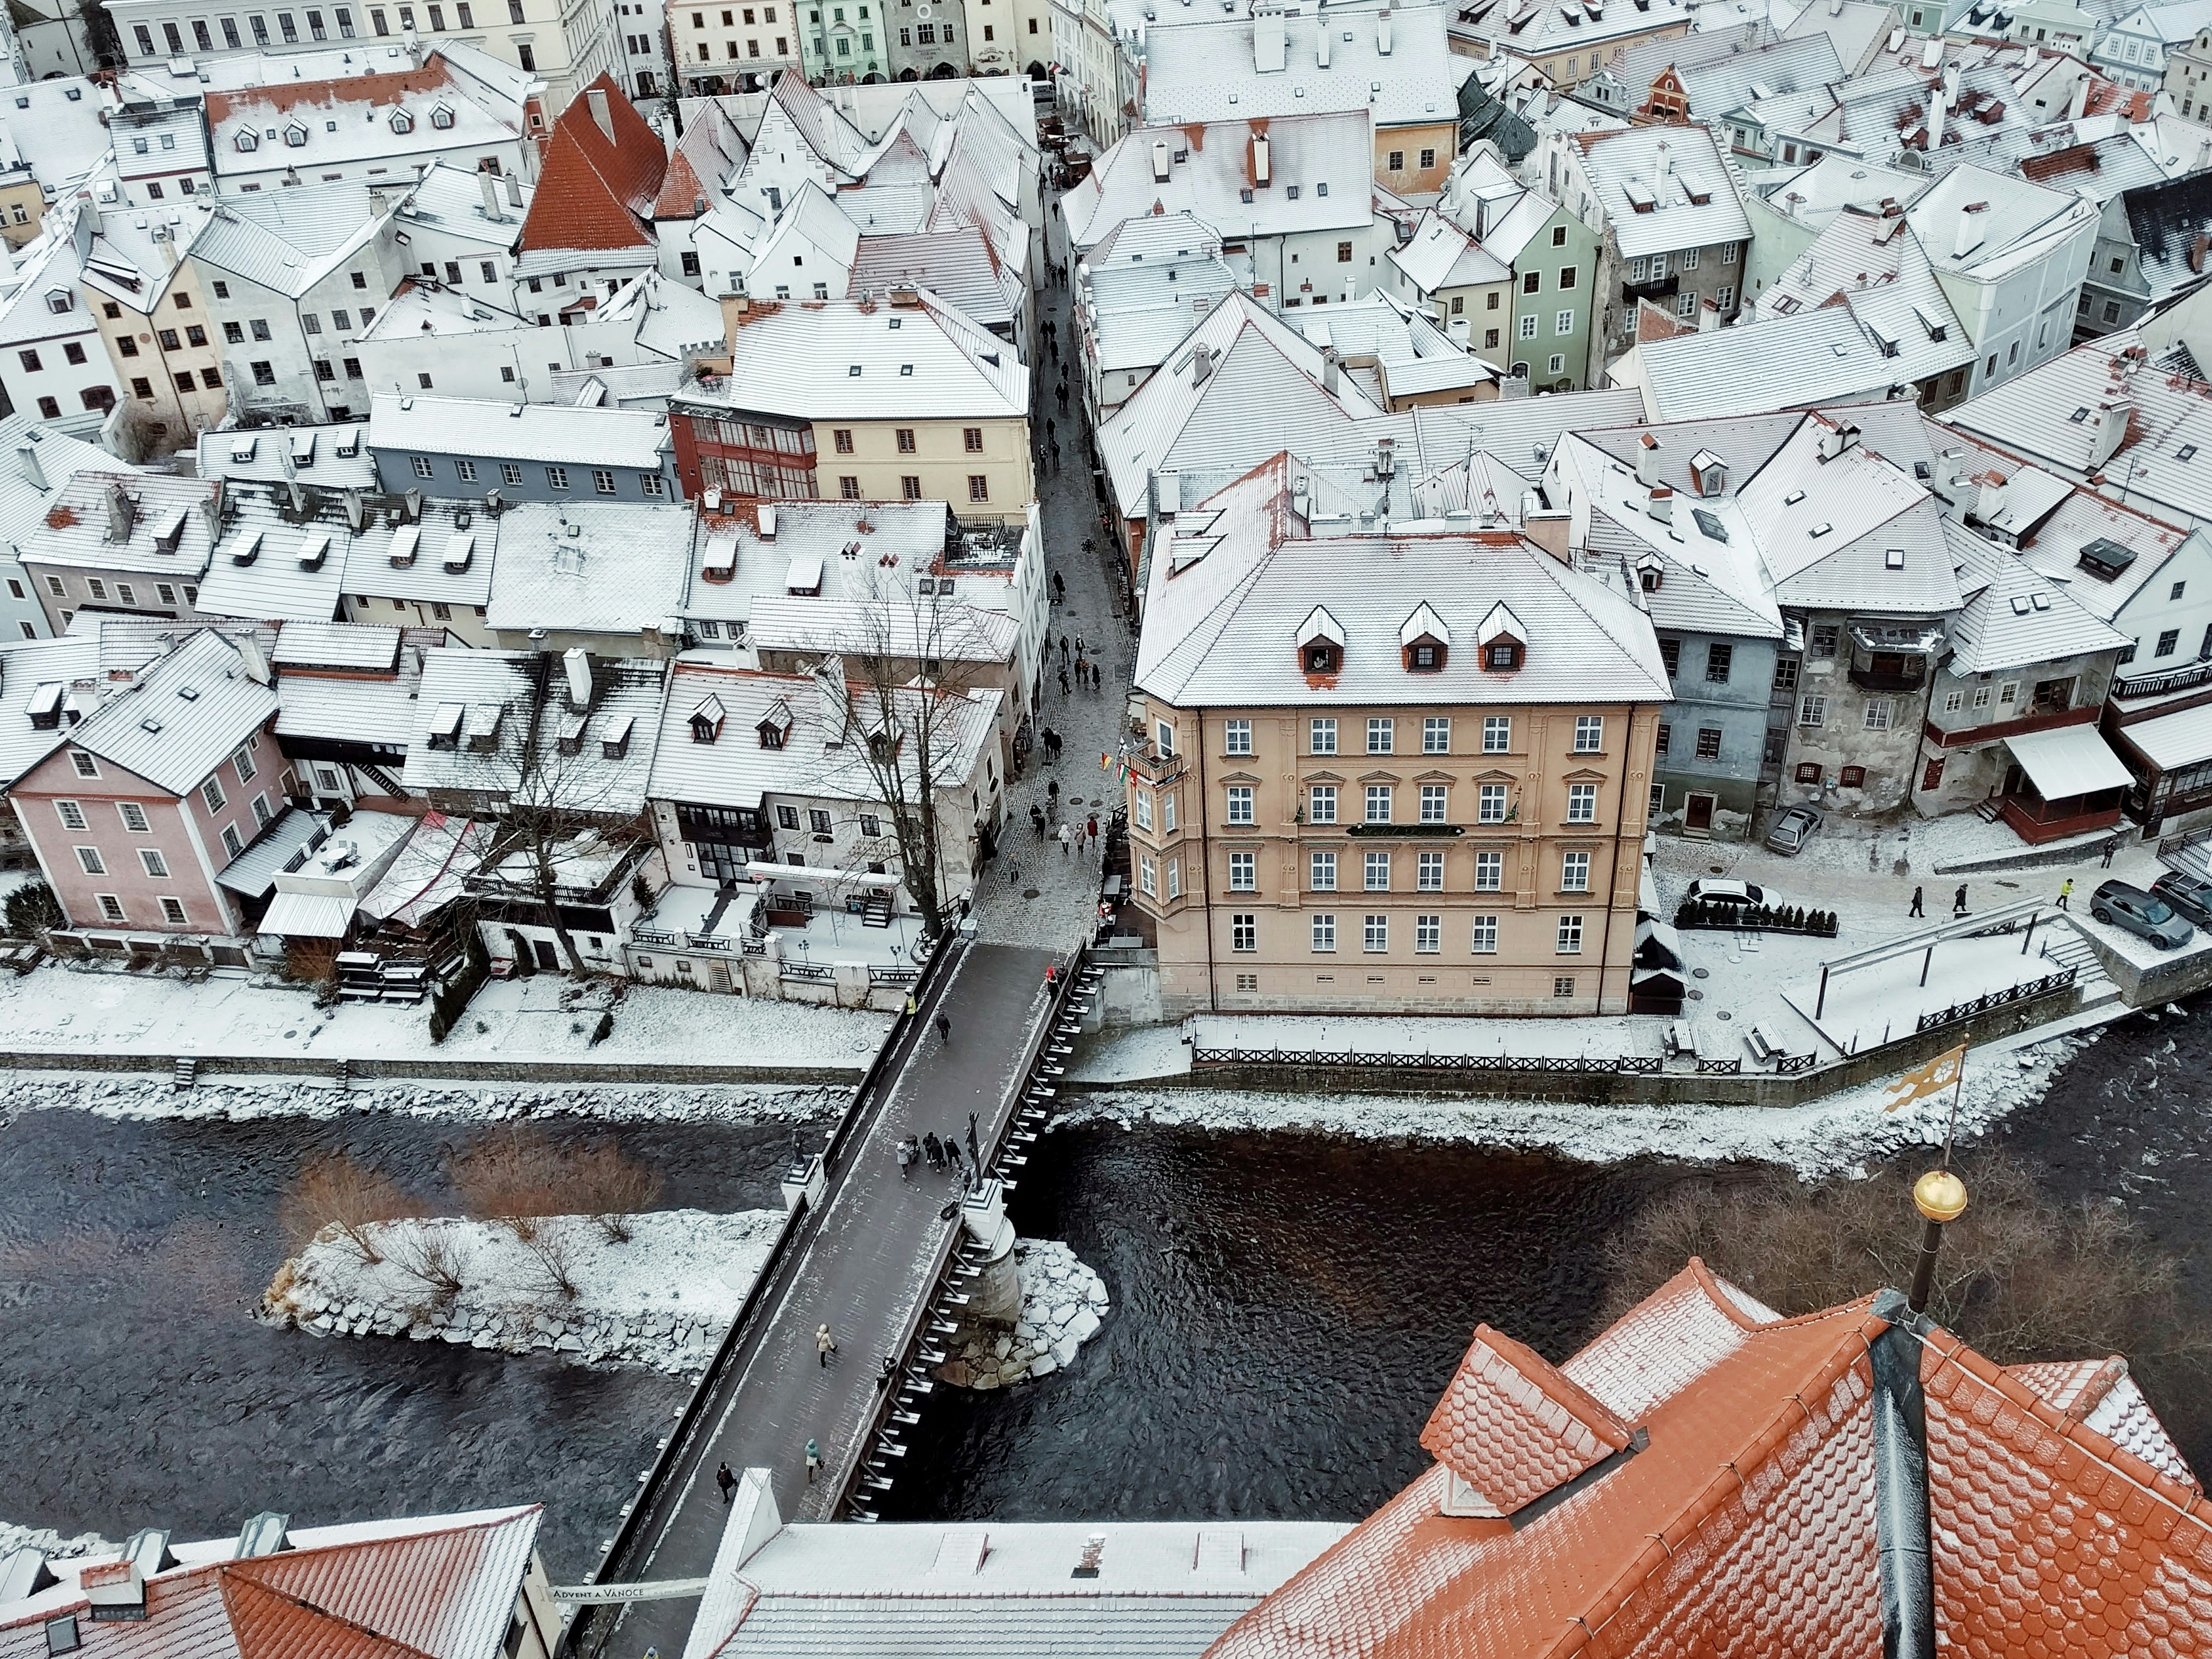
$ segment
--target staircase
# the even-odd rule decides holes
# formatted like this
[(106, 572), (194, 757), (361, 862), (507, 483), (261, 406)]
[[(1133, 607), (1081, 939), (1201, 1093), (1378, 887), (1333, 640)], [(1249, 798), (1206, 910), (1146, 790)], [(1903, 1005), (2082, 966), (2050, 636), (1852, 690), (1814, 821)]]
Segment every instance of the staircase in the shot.
[(2078, 929), (2068, 925), (2053, 925), (2043, 934), (2039, 952), (2055, 970), (2070, 967), (2076, 970), (2076, 984), (2081, 992), (2081, 1006), (2086, 1010), (2112, 1001), (2119, 996), (2119, 988), (2106, 975), (2101, 959), (2086, 937)]
[(357, 770), (364, 774), (380, 786), (386, 795), (398, 799), (404, 799), (408, 793), (404, 785), (384, 769), (374, 764), (356, 761), (352, 763)]
[(864, 927), (886, 928), (890, 926), (892, 919), (891, 905), (888, 894), (876, 893), (870, 896), (866, 902), (862, 915), (862, 924)]
[(196, 1084), (199, 1063), (197, 1057), (179, 1057), (174, 1065), (173, 1087), (179, 1091), (191, 1089)]
[(1991, 797), (1977, 803), (1972, 810), (1975, 817), (1984, 823), (1994, 823), (2001, 815), (2001, 805), (1996, 798)]

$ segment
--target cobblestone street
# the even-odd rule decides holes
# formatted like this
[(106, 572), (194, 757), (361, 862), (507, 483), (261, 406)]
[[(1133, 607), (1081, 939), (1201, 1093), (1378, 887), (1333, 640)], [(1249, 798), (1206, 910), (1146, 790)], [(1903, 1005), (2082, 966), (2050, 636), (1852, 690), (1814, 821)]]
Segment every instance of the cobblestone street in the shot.
[[(1064, 744), (1057, 764), (1045, 763), (1042, 744), (1031, 750), (1024, 773), (1012, 787), (1009, 822), (998, 851), (978, 878), (976, 914), (979, 937), (987, 941), (1069, 948), (1088, 938), (1095, 926), (1100, 860), (1110, 815), (1122, 802), (1121, 787), (1100, 763), (1101, 754), (1116, 751), (1123, 731), (1136, 642), (1119, 598), (1125, 586), (1109, 564), (1090, 476), (1091, 451), (1083, 416), (1068, 286), (1054, 283), (1040, 292), (1040, 325), (1049, 317), (1059, 331), (1050, 347), (1039, 349), (1032, 422), (1038, 434), (1041, 516), (1049, 570), (1065, 583), (1064, 599), (1054, 605), (1040, 720)], [(1063, 820), (1079, 831), (1095, 816), (1100, 836), (1081, 853), (1063, 853), (1053, 832)], [(1084, 656), (1100, 666), (1098, 690), (1073, 690), (1079, 639)], [(1048, 216), (1048, 257), (1057, 269), (1066, 258), (1059, 218)], [(1046, 420), (1053, 421), (1061, 453), (1056, 469), (1044, 434)], [(1047, 834), (1036, 835), (1028, 816), (1032, 803), (1046, 815)], [(1066, 640), (1070, 690), (1061, 691), (1061, 640)], [(1069, 394), (1065, 407), (1057, 394), (1065, 375)]]

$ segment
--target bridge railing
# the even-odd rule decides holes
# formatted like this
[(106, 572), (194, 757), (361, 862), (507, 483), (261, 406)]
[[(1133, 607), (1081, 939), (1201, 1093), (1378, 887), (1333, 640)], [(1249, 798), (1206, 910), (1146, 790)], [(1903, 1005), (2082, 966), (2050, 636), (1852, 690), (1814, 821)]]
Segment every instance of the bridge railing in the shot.
[[(1032, 1030), (1000, 1109), (988, 1146), (982, 1148), (981, 1170), (988, 1171), (997, 1164), (1019, 1113), (1020, 1103), (1076, 990), (1081, 969), (1088, 959), (1088, 947), (1080, 947), (1056, 964), (1057, 979), (1043, 1014)], [(884, 1352), (896, 1362), (895, 1376), (917, 1369), (923, 1334), (946, 1286), (948, 1274), (960, 1248), (963, 1224), (957, 1214), (940, 1238), (924, 1282), (926, 1287), (907, 1319), (896, 1344)], [(849, 1465), (840, 1473), (839, 1498), (831, 1512), (849, 1516), (860, 1474), (897, 1403), (898, 1388), (896, 1382), (880, 1392), (872, 1413), (854, 1440)]]
[[(698, 1385), (691, 1392), (666, 1443), (661, 1447), (627, 1515), (623, 1517), (592, 1582), (605, 1583), (629, 1575), (641, 1536), (665, 1517), (662, 1506), (671, 1496), (670, 1486), (701, 1431), (712, 1431), (704, 1417), (744, 1343), (757, 1332), (763, 1310), (817, 1217), (803, 1192), (798, 1197)], [(836, 1169), (858, 1122), (866, 1117), (902, 1044), (921, 1024), (931, 997), (962, 951), (949, 942), (933, 954), (914, 990), (915, 1014), (901, 1010), (827, 1139), (822, 1154), (825, 1177)], [(620, 1608), (594, 1607), (583, 1609), (570, 1624), (560, 1651), (568, 1659), (592, 1659), (615, 1630)]]

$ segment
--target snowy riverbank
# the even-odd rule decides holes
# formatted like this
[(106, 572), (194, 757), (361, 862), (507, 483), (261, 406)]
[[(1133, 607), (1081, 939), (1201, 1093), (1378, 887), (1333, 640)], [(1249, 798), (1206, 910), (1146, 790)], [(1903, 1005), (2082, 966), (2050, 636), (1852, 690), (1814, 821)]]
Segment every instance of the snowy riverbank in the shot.
[(723, 1121), (726, 1122), (801, 1121), (832, 1115), (842, 1109), (850, 1092), (841, 1085), (459, 1084), (411, 1080), (359, 1081), (346, 1088), (328, 1079), (236, 1074), (203, 1079), (194, 1089), (178, 1090), (170, 1077), (149, 1074), (0, 1070), (0, 1115), (40, 1109), (73, 1109), (120, 1121), (168, 1119), (242, 1121), (271, 1118), (331, 1119), (354, 1112), (483, 1123), (545, 1115), (582, 1115), (604, 1122)]
[(625, 1218), (631, 1237), (616, 1241), (589, 1217), (542, 1217), (526, 1242), (507, 1225), (447, 1218), (423, 1218), (372, 1225), (367, 1235), (381, 1260), (370, 1261), (331, 1228), (279, 1269), (263, 1300), (263, 1317), (325, 1335), (373, 1335), (463, 1343), (516, 1353), (546, 1349), (580, 1364), (623, 1363), (695, 1374), (708, 1361), (772, 1248), (785, 1217), (780, 1209), (724, 1215), (678, 1209)]
[(88, 1532), (67, 1538), (52, 1528), (32, 1528), (0, 1522), (0, 1560), (4, 1560), (17, 1549), (30, 1548), (46, 1557), (55, 1559), (117, 1553), (120, 1547), (97, 1533)]
[[(1693, 1162), (1759, 1161), (1790, 1165), (1805, 1177), (1862, 1172), (1866, 1163), (1916, 1145), (1941, 1143), (1949, 1108), (1948, 1095), (1887, 1113), (1881, 1105), (1887, 1080), (1793, 1108), (1668, 1106), (1528, 1103), (1447, 1096), (1355, 1096), (1189, 1088), (1133, 1089), (1071, 1097), (1052, 1122), (1054, 1127), (1094, 1123), (1181, 1125), (1215, 1130), (1300, 1130), (1374, 1139), (1452, 1141), (1555, 1152), (1578, 1161), (1603, 1164), (1647, 1155)], [(2058, 1067), (2095, 1036), (2094, 1030), (2014, 1047), (1994, 1045), (1971, 1054), (1959, 1110), (1959, 1138), (1964, 1143), (2013, 1112), (2041, 1100)]]
[(1016, 1244), (1017, 1271), (1022, 1288), (1021, 1309), (1014, 1328), (972, 1324), (951, 1340), (952, 1357), (937, 1370), (937, 1376), (951, 1385), (986, 1390), (1047, 1375), (1072, 1363), (1081, 1344), (1097, 1333), (1110, 1305), (1103, 1281), (1061, 1241), (1024, 1239)]

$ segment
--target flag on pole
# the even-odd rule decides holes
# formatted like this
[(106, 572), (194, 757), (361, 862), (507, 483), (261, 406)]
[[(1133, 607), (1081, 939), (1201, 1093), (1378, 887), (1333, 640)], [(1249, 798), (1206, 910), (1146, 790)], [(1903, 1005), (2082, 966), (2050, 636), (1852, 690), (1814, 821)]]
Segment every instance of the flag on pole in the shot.
[(1966, 1048), (1964, 1043), (1906, 1073), (1886, 1089), (1884, 1109), (1892, 1113), (1913, 1101), (1936, 1095), (1954, 1087), (1960, 1081)]

